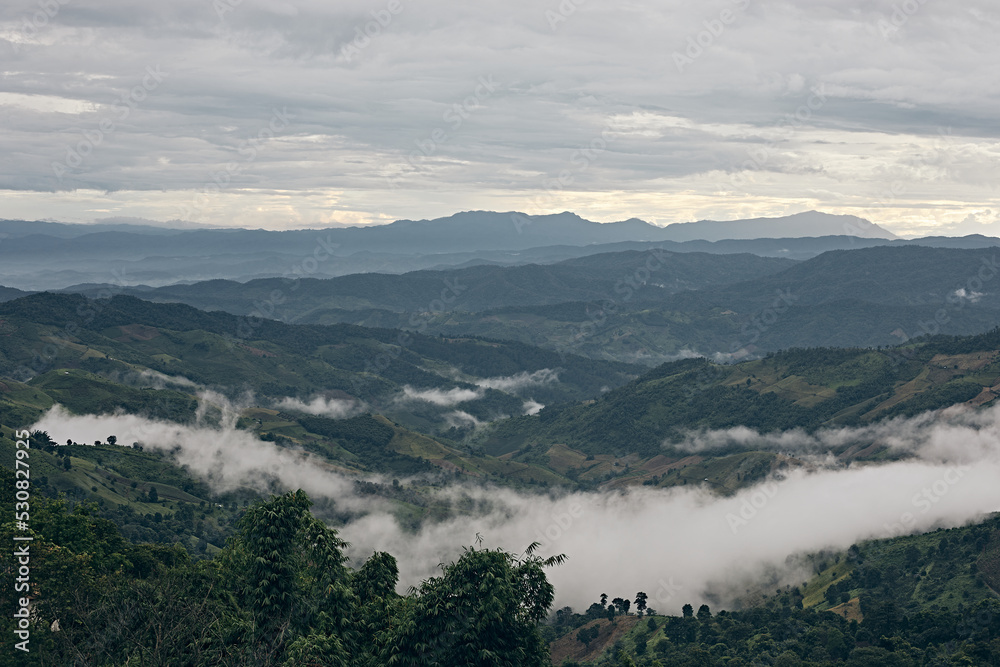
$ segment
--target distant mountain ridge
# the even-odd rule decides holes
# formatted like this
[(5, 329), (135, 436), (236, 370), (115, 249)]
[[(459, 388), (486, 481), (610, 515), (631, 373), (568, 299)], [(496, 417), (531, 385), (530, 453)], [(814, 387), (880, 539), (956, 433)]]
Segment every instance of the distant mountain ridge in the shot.
[[(572, 213), (530, 217), (520, 213), (471, 211), (433, 220), (402, 220), (378, 226), (281, 231), (238, 229), (173, 229), (135, 224), (70, 225), (61, 223), (0, 220), (0, 285), (26, 290), (51, 290), (84, 283), (161, 286), (217, 279), (241, 281), (292, 275), (332, 277), (361, 273), (400, 273), (428, 269), (445, 269), (484, 264), (510, 265), (545, 264), (606, 252), (660, 248), (673, 252), (750, 253), (760, 256), (804, 260), (830, 250), (901, 244), (972, 248), (1000, 245), (1000, 240), (981, 236), (900, 240), (864, 219), (809, 212), (781, 218), (723, 222), (705, 221), (659, 227), (635, 218), (613, 223), (594, 223)], [(727, 235), (758, 238), (686, 240), (690, 237), (714, 238)]]
[(837, 236), (846, 236), (862, 238), (895, 239), (895, 235), (876, 224), (860, 217), (849, 215), (834, 215), (813, 211), (809, 211), (779, 218), (760, 218), (732, 221), (722, 221), (704, 220), (696, 222), (670, 224), (663, 228), (667, 238), (676, 241), (706, 240), (711, 241), (760, 239), (765, 238), (791, 238)]

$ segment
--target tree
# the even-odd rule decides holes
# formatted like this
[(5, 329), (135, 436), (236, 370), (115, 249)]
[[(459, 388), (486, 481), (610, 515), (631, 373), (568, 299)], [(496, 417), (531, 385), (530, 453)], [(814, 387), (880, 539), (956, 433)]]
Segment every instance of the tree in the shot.
[(646, 593), (640, 591), (636, 593), (635, 604), (637, 612), (640, 617), (642, 616), (647, 607), (647, 603), (648, 597)]
[(542, 667), (550, 664), (547, 646), (538, 631), (537, 624), (545, 617), (554, 597), (554, 587), (547, 581), (543, 568), (564, 561), (563, 555), (544, 559), (534, 555), (538, 543), (533, 543), (521, 558), (502, 550), (467, 548), (457, 561), (444, 567), (442, 576), (428, 579), (401, 605), (379, 663), (413, 667), (428, 665), (472, 665), (487, 664), (499, 667)]
[(600, 632), (598, 626), (594, 625), (580, 629), (577, 635), (577, 640), (585, 644), (585, 648), (589, 649), (590, 642), (597, 638)]
[(697, 614), (697, 618), (701, 621), (707, 621), (711, 619), (712, 615), (709, 606), (706, 604), (702, 604), (699, 608)]
[(684, 618), (691, 618), (694, 611), (692, 605), (688, 604), (684, 604), (682, 608), (682, 614)]
[(55, 447), (55, 443), (46, 431), (37, 430), (30, 433), (29, 438), (30, 446), (48, 451)]
[(158, 494), (157, 490), (155, 486), (151, 486), (148, 495), (148, 503), (158, 503), (159, 501)]
[(115, 446), (117, 443), (117, 438), (115, 435), (112, 435), (108, 436), (107, 441), (108, 445)]
[(606, 607), (608, 596), (606, 593), (602, 593), (600, 597), (600, 605), (602, 608)]

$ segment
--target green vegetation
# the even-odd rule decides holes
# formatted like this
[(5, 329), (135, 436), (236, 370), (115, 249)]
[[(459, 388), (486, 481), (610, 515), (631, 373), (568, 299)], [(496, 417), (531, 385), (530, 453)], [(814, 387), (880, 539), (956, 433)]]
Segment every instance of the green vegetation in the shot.
[[(252, 504), (240, 518), (237, 531), (213, 560), (193, 562), (183, 548), (128, 543), (111, 522), (97, 517), (84, 505), (69, 511), (64, 502), (38, 498), (32, 502), (30, 557), (33, 592), (30, 651), (17, 664), (168, 665), (371, 665), (484, 664), (539, 667), (548, 664), (547, 647), (537, 630), (554, 597), (543, 568), (560, 562), (560, 557), (544, 560), (528, 549), (522, 557), (499, 550), (468, 548), (460, 558), (407, 596), (396, 594), (397, 564), (390, 554), (375, 553), (356, 571), (345, 566), (344, 541), (309, 512), (311, 501), (300, 491)], [(2, 475), (4, 512), (11, 517), (14, 475), (5, 468)], [(6, 636), (13, 637), (15, 620), (8, 612), (0, 623)], [(3, 539), (11, 545), (14, 523), (6, 520), (0, 529)], [(4, 600), (13, 600), (13, 576), (2, 581)]]
[(488, 453), (501, 454), (529, 446), (563, 444), (587, 454), (612, 453), (650, 458), (660, 454), (683, 456), (669, 447), (693, 431), (745, 426), (765, 433), (800, 428), (810, 432), (825, 426), (855, 426), (897, 416), (907, 416), (975, 399), (978, 406), (992, 401), (997, 395), (991, 390), (1000, 372), (1000, 329), (974, 338), (935, 337), (903, 348), (876, 350), (794, 349), (734, 365), (717, 365), (700, 358), (663, 364), (623, 387), (608, 392), (595, 401), (549, 407), (532, 417), (521, 417), (497, 424), (481, 444)]
[(799, 588), (785, 587), (769, 595), (746, 597), (740, 610), (714, 612), (705, 604), (695, 613), (692, 605), (685, 605), (680, 617), (656, 615), (652, 609), (644, 619), (637, 605), (648, 597), (640, 591), (636, 596), (636, 615), (630, 615), (628, 599), (603, 597), (581, 615), (566, 607), (554, 613), (544, 631), (551, 644), (553, 665), (719, 666), (768, 665), (806, 667), (844, 666), (1000, 665), (1000, 601), (993, 587), (1000, 583), (994, 564), (1000, 553), (1000, 516), (976, 525), (860, 544), (841, 554), (822, 554), (812, 557), (819, 574)]

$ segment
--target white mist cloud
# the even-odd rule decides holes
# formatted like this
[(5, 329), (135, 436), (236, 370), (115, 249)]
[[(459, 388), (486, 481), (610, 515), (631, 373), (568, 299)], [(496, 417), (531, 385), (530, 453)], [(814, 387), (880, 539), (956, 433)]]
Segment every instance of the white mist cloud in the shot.
[(789, 557), (828, 549), (844, 549), (861, 540), (958, 525), (1000, 509), (1000, 407), (981, 411), (961, 407), (859, 429), (837, 429), (810, 435), (798, 431), (762, 436), (747, 428), (700, 434), (703, 443), (812, 450), (878, 440), (893, 448), (913, 454), (913, 459), (879, 465), (856, 465), (812, 470), (799, 469), (729, 497), (718, 497), (706, 487), (665, 490), (638, 488), (627, 492), (575, 493), (559, 498), (523, 495), (500, 489), (489, 494), (497, 508), (487, 515), (428, 525), (415, 535), (403, 533), (387, 516), (368, 515), (343, 531), (363, 551), (375, 548), (408, 554), (401, 562), (402, 581), (411, 584), (435, 573), (436, 564), (456, 556), (460, 545), (472, 545), (478, 532), (492, 545), (519, 551), (535, 540), (543, 542), (543, 554), (566, 553), (567, 563), (549, 572), (557, 591), (557, 604), (585, 608), (601, 594), (632, 595), (640, 589), (650, 595), (650, 607), (676, 614), (684, 603), (731, 602), (751, 582), (779, 573), (781, 582), (799, 585), (809, 574), (787, 562)]
[(747, 449), (761, 449), (794, 453), (821, 453), (843, 450), (852, 446), (884, 445), (898, 451), (937, 461), (967, 463), (995, 453), (996, 443), (1000, 441), (1000, 405), (979, 409), (960, 404), (940, 410), (926, 412), (913, 417), (899, 417), (860, 427), (828, 428), (809, 433), (799, 429), (773, 433), (762, 433), (746, 427), (689, 433), (683, 441), (669, 445), (677, 449), (693, 453), (706, 452), (735, 446)]
[(478, 390), (459, 388), (455, 388), (447, 390), (435, 389), (419, 390), (407, 385), (403, 387), (403, 394), (400, 400), (407, 401), (418, 401), (427, 402), (442, 407), (449, 407), (463, 402), (482, 398), (482, 392)]
[(522, 407), (525, 415), (534, 415), (541, 411), (545, 406), (545, 405), (532, 399), (528, 399), (530, 400), (525, 401)]
[(488, 545), (521, 552), (532, 541), (542, 542), (542, 555), (565, 553), (570, 560), (548, 572), (557, 592), (556, 604), (584, 609), (603, 592), (628, 597), (641, 590), (649, 594), (651, 608), (676, 614), (684, 603), (727, 605), (753, 581), (766, 576), (777, 582), (799, 584), (809, 575), (795, 564), (794, 556), (826, 549), (843, 549), (860, 540), (957, 525), (1000, 509), (1000, 407), (983, 410), (956, 408), (862, 428), (824, 431), (811, 435), (796, 431), (766, 437), (742, 428), (700, 435), (706, 443), (739, 441), (754, 446), (821, 448), (869, 439), (912, 454), (911, 459), (883, 464), (795, 470), (730, 497), (718, 497), (707, 488), (637, 489), (558, 495), (535, 494), (457, 484), (436, 492), (443, 500), (468, 495), (484, 502), (490, 510), (423, 526), (415, 533), (405, 530), (371, 497), (356, 499), (350, 479), (330, 471), (316, 458), (266, 442), (232, 427), (236, 410), (221, 397), (204, 394), (222, 408), (221, 427), (178, 425), (127, 415), (73, 416), (57, 405), (31, 428), (46, 430), (58, 442), (68, 438), (89, 443), (115, 433), (122, 442), (140, 441), (150, 448), (174, 451), (178, 462), (221, 489), (244, 484), (265, 488), (273, 481), (288, 489), (302, 488), (312, 495), (333, 498), (342, 507), (367, 514), (340, 529), (353, 557), (361, 560), (375, 550), (390, 551), (400, 560), (400, 590), (439, 573), (438, 564), (459, 557), (462, 547), (474, 544), (478, 532)]
[(977, 303), (986, 294), (983, 292), (979, 292), (972, 290), (967, 290), (964, 288), (959, 288), (952, 293), (960, 301), (967, 300), (971, 303)]
[(307, 402), (297, 398), (287, 397), (275, 402), (275, 407), (303, 412), (309, 414), (337, 419), (341, 419), (353, 416), (365, 410), (365, 405), (361, 402), (349, 399), (335, 399), (316, 396)]
[(454, 428), (461, 428), (468, 427), (479, 428), (483, 423), (474, 416), (464, 411), (457, 410), (446, 414), (445, 413), (444, 418), (448, 426)]
[(542, 555), (566, 553), (570, 560), (548, 573), (557, 590), (557, 604), (584, 609), (603, 592), (630, 597), (640, 590), (650, 595), (650, 605), (661, 612), (678, 613), (682, 605), (720, 599), (727, 605), (749, 583), (770, 572), (781, 571), (783, 582), (797, 585), (807, 578), (806, 572), (786, 565), (789, 556), (827, 549), (844, 549), (861, 539), (960, 524), (1000, 507), (996, 487), (1000, 466), (996, 460), (965, 470), (942, 464), (911, 462), (811, 473), (799, 469), (767, 489), (755, 486), (727, 499), (714, 496), (706, 488), (663, 491), (641, 489), (625, 493), (576, 493), (557, 499), (496, 491), (490, 497), (504, 508), (481, 517), (464, 517), (423, 527), (417, 534), (406, 533), (389, 517), (372, 513), (342, 530), (359, 555), (378, 549), (400, 554), (401, 582), (408, 585), (435, 574), (438, 563), (458, 556), (461, 545), (472, 545), (478, 533), (486, 538), (486, 544), (520, 552), (532, 541), (542, 541)]
[(155, 388), (160, 389), (170, 385), (189, 388), (195, 388), (201, 386), (189, 379), (181, 376), (171, 376), (152, 370), (146, 369), (138, 373), (140, 381), (150, 384)]
[(546, 368), (530, 373), (526, 371), (510, 376), (479, 379), (472, 381), (478, 386), (484, 388), (491, 388), (510, 393), (515, 393), (525, 388), (554, 383), (558, 382), (559, 371)]
[(331, 471), (329, 465), (312, 455), (290, 449), (284, 449), (260, 440), (254, 434), (233, 428), (235, 411), (222, 401), (223, 423), (221, 427), (178, 424), (123, 414), (92, 416), (73, 415), (57, 404), (51, 409), (31, 428), (46, 431), (59, 443), (71, 438), (77, 442), (103, 441), (109, 435), (116, 435), (123, 444), (141, 443), (144, 448), (172, 452), (178, 463), (219, 491), (231, 490), (241, 486), (248, 486), (263, 491), (270, 489), (273, 482), (286, 489), (303, 488), (309, 495), (336, 498), (346, 509), (370, 511), (371, 498), (359, 499), (353, 494), (351, 479)]

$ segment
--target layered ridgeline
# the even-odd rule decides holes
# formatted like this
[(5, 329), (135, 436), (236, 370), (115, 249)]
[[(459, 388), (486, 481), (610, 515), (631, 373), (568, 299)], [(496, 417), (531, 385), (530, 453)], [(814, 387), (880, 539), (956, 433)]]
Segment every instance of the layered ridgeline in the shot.
[[(972, 408), (992, 405), (1000, 392), (1000, 329), (974, 337), (936, 337), (892, 349), (795, 349), (732, 365), (718, 365), (701, 358), (666, 363), (624, 386), (607, 392), (594, 401), (548, 407), (537, 414), (503, 421), (480, 433), (477, 440), (487, 453), (522, 461), (543, 461), (573, 479), (674, 486), (710, 481), (719, 491), (730, 492), (794, 462), (794, 452), (831, 452), (846, 461), (859, 457), (876, 460), (904, 455), (878, 443), (880, 433), (864, 429), (896, 417), (909, 417), (960, 403)], [(824, 430), (855, 428), (857, 436), (823, 439)], [(782, 440), (781, 433), (801, 429), (799, 436)]]
[[(246, 282), (214, 281), (149, 289), (122, 289), (126, 293), (157, 302), (184, 302), (199, 308), (225, 310), (239, 315), (270, 308), (276, 318), (296, 322), (324, 323), (342, 311), (383, 311), (399, 325), (407, 325), (411, 314), (448, 312), (471, 313), (521, 306), (547, 306), (572, 302), (623, 300), (653, 305), (676, 293), (742, 282), (781, 272), (796, 264), (790, 260), (759, 257), (751, 254), (719, 255), (652, 250), (596, 254), (547, 265), (532, 264), (510, 268), (487, 265), (448, 270), (420, 271), (403, 274), (356, 274), (330, 279), (305, 278), (293, 281), (284, 278), (262, 279)], [(93, 296), (108, 286), (72, 289)], [(280, 300), (270, 296), (277, 291), (283, 296)]]
[[(868, 545), (815, 558), (815, 578), (765, 598), (751, 593), (776, 587), (764, 578), (724, 616), (714, 607), (688, 619), (638, 618), (622, 603), (636, 592), (609, 587), (613, 618), (605, 606), (554, 617), (552, 631), (536, 629), (532, 617), (517, 627), (429, 625), (429, 636), (398, 635), (459, 590), (461, 616), (482, 617), (467, 576), (495, 566), (498, 593), (521, 590), (513, 579), (520, 560), (476, 551), (408, 598), (391, 596), (391, 571), (380, 588), (352, 588), (370, 550), (333, 581), (316, 579), (316, 529), (300, 496), (253, 507), (259, 495), (300, 484), (327, 490), (314, 512), (328, 524), (339, 525), (374, 507), (394, 514), (409, 525), (481, 509), (483, 495), (430, 491), (443, 477), (590, 488), (639, 487), (638, 507), (686, 494), (651, 492), (650, 487), (701, 486), (701, 504), (752, 497), (750, 486), (776, 474), (798, 479), (796, 467), (905, 459), (913, 453), (880, 442), (903, 424), (885, 421), (964, 401), (970, 420), (1000, 392), (1000, 332), (965, 338), (933, 338), (891, 350), (794, 350), (724, 367), (698, 359), (670, 363), (630, 380), (631, 367), (567, 357), (581, 378), (558, 390), (550, 374), (563, 375), (544, 350), (490, 340), (412, 337), (349, 326), (295, 326), (124, 298), (94, 302), (72, 295), (42, 294), (11, 301), (0, 309), (3, 362), (0, 452), (8, 469), (14, 458), (13, 430), (35, 422), (56, 401), (68, 407), (42, 420), (43, 429), (69, 428), (74, 444), (52, 443), (35, 433), (31, 459), (38, 497), (63, 493), (73, 501), (96, 499), (90, 515), (42, 505), (37, 522), (40, 580), (54, 580), (71, 562), (81, 566), (74, 597), (49, 597), (36, 636), (45, 648), (154, 660), (157, 637), (166, 633), (191, 647), (193, 663), (216, 664), (222, 646), (248, 656), (275, 650), (274, 664), (385, 658), (387, 646), (409, 657), (448, 628), (463, 627), (462, 641), (437, 648), (446, 661), (497, 636), (538, 648), (538, 631), (554, 639), (553, 657), (584, 662), (605, 658), (648, 665), (747, 661), (765, 653), (781, 664), (827, 664), (840, 658), (861, 666), (895, 653), (917, 663), (941, 657), (989, 664), (995, 607), (981, 607), (996, 576), (995, 525), (986, 525)], [(254, 589), (242, 578), (244, 558), (262, 543), (255, 518), (267, 513), (288, 529), (279, 564), (298, 584), (276, 617), (296, 619), (277, 635), (255, 608)], [(426, 434), (410, 402), (486, 401), (488, 389), (527, 402), (513, 387), (532, 384), (565, 393), (535, 416), (522, 416), (447, 435), (439, 432), (456, 403), (426, 414)], [(387, 622), (384, 644), (357, 643), (351, 629), (375, 627), (365, 608), (365, 595), (391, 601), (376, 615)], [(427, 532), (406, 533), (412, 551), (429, 538), (440, 550), (445, 532), (434, 522)], [(271, 474), (231, 478), (225, 472), (257, 457)], [(143, 421), (124, 414), (90, 421), (81, 415), (118, 408), (157, 418)], [(647, 601), (658, 599), (660, 569), (643, 570)], [(341, 375), (350, 381), (341, 394), (313, 393)], [(649, 535), (631, 559), (661, 558)], [(949, 420), (948, 414), (918, 418), (906, 425), (910, 430)], [(685, 600), (670, 598), (665, 602), (648, 603), (658, 611), (677, 613)], [(485, 371), (485, 359), (513, 364), (505, 375)], [(421, 386), (409, 376), (419, 370), (445, 381)], [(270, 384), (279, 380), (303, 393), (268, 394)], [(623, 495), (612, 491), (587, 506), (597, 521), (601, 503)], [(330, 586), (344, 594), (344, 606), (318, 596)], [(180, 543), (185, 549), (130, 545), (124, 541)], [(395, 351), (364, 370), (368, 351), (391, 352)], [(486, 600), (492, 606), (525, 604), (516, 596)], [(185, 553), (215, 557), (209, 565), (190, 564)], [(590, 534), (583, 530), (563, 536), (567, 547)], [(547, 495), (531, 495), (520, 508), (549, 502)], [(246, 387), (267, 399), (238, 402)], [(65, 634), (44, 631), (58, 615)], [(716, 520), (729, 540), (722, 504)], [(848, 470), (890, 470), (893, 466), (857, 466)], [(602, 578), (591, 572), (587, 585), (598, 587)], [(790, 502), (779, 494), (770, 512)], [(815, 612), (829, 607), (847, 618)], [(124, 448), (134, 439), (147, 448)]]
[[(57, 403), (78, 414), (101, 414), (116, 410), (174, 420), (193, 420), (198, 408), (193, 396), (210, 389), (244, 405), (262, 410), (246, 417), (271, 438), (290, 438), (299, 444), (311, 440), (300, 429), (305, 428), (319, 440), (337, 439), (336, 429), (325, 421), (376, 412), (393, 420), (374, 428), (381, 448), (393, 438), (394, 429), (408, 427), (458, 442), (479, 423), (537, 410), (544, 405), (591, 398), (636, 376), (639, 368), (556, 353), (523, 344), (471, 338), (441, 338), (393, 330), (380, 330), (351, 326), (293, 326), (270, 320), (241, 318), (222, 312), (208, 313), (180, 304), (154, 304), (127, 297), (92, 302), (78, 295), (37, 294), (0, 305), (0, 373), (4, 378), (2, 407), (5, 424), (16, 428), (37, 420), (41, 411)], [(407, 444), (433, 460), (453, 456), (436, 443)], [(374, 454), (355, 451), (339, 453), (349, 459)]]
[[(641, 375), (636, 367), (563, 355), (522, 344), (472, 338), (444, 338), (350, 326), (291, 325), (124, 297), (90, 302), (79, 296), (39, 294), (0, 305), (0, 371), (3, 375), (0, 415), (8, 428), (25, 427), (57, 403), (76, 414), (106, 414), (116, 410), (188, 424), (199, 417), (197, 399), (211, 389), (229, 402), (207, 413), (218, 424), (223, 407), (240, 415), (238, 426), (284, 446), (305, 448), (349, 470), (403, 474), (437, 467), (515, 483), (526, 481), (588, 487), (610, 484), (682, 485), (708, 478), (729, 492), (758, 480), (788, 460), (777, 448), (756, 442), (736, 452), (723, 447), (692, 449), (691, 432), (742, 427), (762, 432), (866, 425), (963, 402), (975, 406), (991, 403), (1000, 391), (1000, 333), (962, 338), (937, 337), (893, 349), (797, 349), (742, 363), (719, 365), (700, 358), (667, 363)], [(879, 458), (881, 450), (842, 448), (844, 457)]]
[[(719, 222), (706, 221), (662, 227), (635, 219), (605, 224), (589, 221), (571, 213), (529, 216), (514, 212), (471, 211), (433, 220), (401, 220), (390, 224), (359, 227), (335, 227), (318, 230), (272, 231), (236, 229), (168, 229), (139, 224), (70, 225), (46, 222), (0, 221), (0, 284), (29, 289), (56, 289), (83, 282), (162, 285), (184, 281), (220, 278), (241, 279), (302, 273), (330, 276), (361, 272), (400, 272), (473, 263), (518, 264), (555, 261), (607, 251), (630, 249), (613, 244), (663, 245), (668, 250), (715, 252), (764, 252), (770, 247), (776, 256), (807, 256), (834, 247), (852, 247), (854, 243), (890, 243), (893, 235), (861, 218), (808, 212), (782, 218)], [(815, 242), (792, 242), (792, 246), (767, 243), (741, 248), (724, 241), (716, 248), (711, 241), (686, 241), (690, 239), (764, 239), (787, 237), (825, 237)]]
[[(257, 280), (244, 283), (217, 281), (159, 288), (123, 290), (154, 301), (177, 301), (243, 315), (254, 314), (302, 323), (342, 323), (418, 330), (449, 336), (470, 334), (521, 341), (565, 353), (651, 365), (694, 354), (736, 360), (791, 347), (895, 345), (925, 334), (969, 334), (990, 330), (1000, 319), (1000, 263), (996, 248), (958, 249), (905, 246), (832, 251), (802, 262), (742, 255), (679, 254), (656, 250), (599, 254), (554, 264), (513, 267), (480, 266), (454, 270), (422, 271), (402, 275), (360, 274), (325, 280)], [(81, 290), (93, 296), (107, 290), (107, 286)]]

